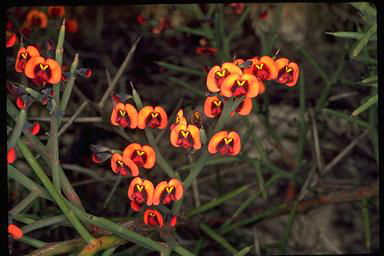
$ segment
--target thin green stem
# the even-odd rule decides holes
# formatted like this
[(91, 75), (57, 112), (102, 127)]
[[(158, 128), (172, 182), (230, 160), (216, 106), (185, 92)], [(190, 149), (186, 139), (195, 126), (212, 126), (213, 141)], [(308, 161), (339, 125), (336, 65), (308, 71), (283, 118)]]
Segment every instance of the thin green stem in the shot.
[(89, 243), (93, 238), (84, 227), (69, 208), (61, 194), (57, 191), (52, 183), (39, 164), (35, 159), (31, 152), (28, 148), (23, 142), (19, 141), (17, 144), (25, 158), (35, 173), (39, 178), (52, 197), (74, 227), (86, 242)]
[(31, 204), (35, 199), (39, 197), (39, 196), (38, 192), (34, 191), (31, 193), (27, 195), (29, 196), (27, 196), (13, 208), (8, 212), (10, 215), (14, 215), (18, 214)]
[(199, 226), (199, 228), (203, 231), (210, 237), (217, 242), (227, 250), (233, 254), (234, 255), (238, 253), (238, 251), (223, 237), (212, 229), (207, 225), (203, 223), (202, 222)]
[(174, 251), (180, 255), (185, 256), (193, 256), (194, 254), (189, 251), (185, 248), (178, 244), (176, 246), (175, 244)]
[(292, 228), (296, 216), (298, 205), (298, 201), (295, 201), (292, 206), (288, 219), (288, 221), (287, 225), (284, 230), (283, 237), (280, 243), (279, 254), (284, 254), (287, 244)]
[(9, 151), (9, 149), (14, 147), (18, 139), (19, 139), (24, 127), (26, 119), (26, 111), (27, 110), (24, 109), (20, 110), (18, 117), (16, 121), (16, 124), (14, 128), (10, 139), (9, 140), (7, 147)]
[(50, 217), (42, 219), (35, 221), (28, 225), (22, 227), (21, 229), (23, 232), (23, 234), (26, 234), (32, 231), (43, 228), (49, 226), (55, 225), (63, 222), (67, 220), (66, 216), (62, 214), (61, 215)]
[(16, 241), (27, 244), (36, 248), (40, 248), (45, 246), (46, 244), (45, 242), (35, 239), (31, 238), (27, 236), (23, 236), (23, 237), (17, 240)]

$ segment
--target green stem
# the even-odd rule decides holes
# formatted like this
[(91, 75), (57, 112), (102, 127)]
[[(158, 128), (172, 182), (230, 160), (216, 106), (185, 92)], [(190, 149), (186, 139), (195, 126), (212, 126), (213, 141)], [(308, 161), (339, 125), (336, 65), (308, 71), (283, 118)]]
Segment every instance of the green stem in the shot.
[(203, 231), (210, 237), (217, 242), (227, 250), (233, 254), (234, 255), (238, 253), (238, 251), (230, 244), (229, 244), (227, 240), (212, 229), (210, 227), (203, 223), (202, 222), (199, 226), (199, 228)]
[(279, 254), (284, 254), (287, 244), (289, 236), (291, 232), (294, 221), (296, 216), (298, 205), (298, 201), (295, 201), (293, 205), (292, 206), (289, 216), (287, 225), (284, 231), (282, 240), (281, 241), (279, 250)]
[(366, 122), (357, 117), (351, 117), (351, 116), (341, 112), (326, 108), (321, 109), (324, 113), (332, 115), (336, 117), (341, 118), (351, 123), (353, 123), (363, 128), (368, 128), (369, 126), (370, 125)]
[(73, 212), (69, 209), (64, 199), (58, 191), (57, 191), (52, 183), (32, 154), (25, 144), (20, 141), (17, 144), (25, 158), (50, 194), (55, 201), (71, 223), (78, 232), (88, 244), (93, 238), (84, 227), (76, 217)]
[(50, 217), (42, 219), (35, 221), (28, 225), (22, 227), (21, 229), (23, 232), (23, 234), (26, 234), (32, 231), (43, 228), (44, 227), (50, 226), (61, 223), (67, 220), (66, 216), (62, 214), (61, 215)]
[(176, 252), (180, 255), (185, 256), (191, 256), (195, 255), (180, 245), (178, 244), (179, 245), (175, 245), (174, 250)]
[(45, 246), (46, 244), (45, 242), (35, 239), (31, 238), (27, 236), (23, 236), (23, 237), (17, 240), (16, 241), (27, 244), (36, 248), (40, 248)]
[(11, 215), (15, 215), (19, 213), (25, 209), (28, 206), (39, 196), (38, 192), (33, 191), (32, 193), (28, 194), (28, 196), (27, 196), (13, 208), (9, 211), (10, 216)]
[(25, 109), (21, 109), (20, 112), (16, 121), (16, 124), (14, 128), (10, 139), (8, 143), (8, 150), (14, 147), (22, 132), (25, 124), (26, 118), (26, 111)]

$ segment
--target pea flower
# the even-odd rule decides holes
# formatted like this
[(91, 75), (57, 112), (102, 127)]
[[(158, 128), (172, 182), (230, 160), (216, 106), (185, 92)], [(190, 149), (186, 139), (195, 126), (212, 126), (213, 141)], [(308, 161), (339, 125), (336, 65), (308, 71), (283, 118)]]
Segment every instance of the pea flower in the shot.
[(290, 87), (295, 86), (297, 82), (299, 74), (299, 67), (295, 62), (291, 62), (286, 58), (280, 58), (276, 60), (275, 59), (276, 66), (277, 64), (278, 74), (275, 80), (280, 84), (284, 84)]
[(138, 115), (137, 111), (134, 106), (130, 104), (124, 104), (120, 102), (118, 103), (117, 103), (113, 109), (111, 116), (111, 123), (115, 126), (119, 126), (119, 125), (124, 128), (128, 127), (132, 129), (136, 129), (138, 120)]
[(163, 129), (166, 128), (168, 120), (167, 115), (165, 111), (161, 106), (157, 106), (154, 108), (151, 106), (146, 106), (141, 109), (138, 114), (138, 128), (143, 129), (147, 128), (146, 127)]
[(29, 11), (26, 17), (26, 22), (27, 26), (38, 26), (41, 28), (47, 28), (48, 24), (48, 20), (47, 15), (43, 12), (36, 9), (33, 9)]
[(249, 60), (252, 62), (252, 66), (249, 68), (244, 69), (244, 73), (247, 74), (252, 74), (257, 77), (260, 81), (268, 80), (272, 80), (275, 79), (278, 73), (278, 69), (276, 64), (274, 60), (270, 57), (268, 56), (264, 56), (260, 58), (259, 57), (255, 57)]
[(251, 112), (252, 108), (252, 99), (250, 98), (245, 98), (236, 108), (234, 112), (233, 110), (230, 114), (231, 118), (232, 117), (237, 113), (242, 116), (246, 116)]
[(50, 58), (46, 59), (40, 56), (37, 56), (32, 58), (26, 63), (24, 72), (27, 77), (32, 79), (33, 82), (37, 85), (44, 86), (48, 83), (52, 84), (56, 84), (60, 82), (62, 73), (61, 68), (59, 64), (56, 60)]
[(171, 124), (170, 129), (171, 130), (177, 125), (180, 123), (185, 124), (186, 126), (187, 122), (186, 119), (183, 115), (183, 110), (181, 109), (177, 112), (175, 120), (175, 123)]
[(208, 90), (212, 92), (219, 92), (221, 89), (221, 85), (223, 82), (229, 75), (234, 74), (241, 74), (243, 73), (240, 68), (236, 65), (227, 61), (220, 66), (216, 65), (210, 69), (207, 76), (207, 80), (206, 82)]
[(177, 201), (181, 199), (183, 195), (183, 188), (182, 183), (178, 180), (174, 178), (169, 181), (170, 182), (164, 181), (160, 182), (156, 187), (154, 191), (153, 200), (153, 205), (157, 206), (161, 203), (165, 205), (169, 204), (173, 201)]
[(113, 153), (111, 160), (111, 165), (112, 171), (116, 174), (121, 174), (122, 176), (126, 176), (129, 174), (134, 177), (138, 176), (139, 174), (139, 170), (135, 163), (130, 159), (128, 157), (124, 157), (117, 153)]
[(226, 97), (236, 96), (240, 96), (244, 95), (249, 98), (253, 98), (257, 96), (259, 92), (260, 83), (261, 83), (254, 75), (250, 74), (230, 74), (223, 82), (221, 88), (221, 93)]
[(151, 181), (147, 180), (143, 180), (139, 177), (135, 177), (131, 182), (128, 191), (128, 196), (131, 201), (131, 206), (132, 210), (136, 211), (140, 211), (141, 207), (145, 204), (148, 206), (151, 206), (153, 201), (154, 186)]
[(240, 152), (241, 144), (239, 135), (234, 131), (229, 132), (225, 131), (222, 131), (217, 133), (213, 136), (209, 142), (208, 146), (208, 150), (211, 154), (215, 154), (219, 151), (221, 155), (228, 155), (232, 156), (236, 155)]
[(197, 150), (201, 148), (200, 133), (200, 132), (199, 128), (194, 125), (188, 124), (190, 125), (182, 124), (184, 123), (180, 123), (174, 127), (175, 128), (171, 130), (170, 137), (171, 144), (176, 147), (183, 147), (186, 149), (193, 148)]
[(147, 225), (154, 227), (158, 227), (158, 225), (161, 229), (163, 226), (163, 219), (161, 214), (159, 211), (152, 209), (146, 209), (145, 213), (144, 214), (144, 223)]
[(217, 117), (215, 116), (220, 116), (223, 110), (224, 103), (216, 96), (208, 96), (205, 101), (204, 104), (204, 113), (207, 117), (212, 118)]
[(30, 45), (25, 48), (24, 47), (20, 48), (17, 54), (15, 66), (15, 70), (19, 73), (23, 73), (27, 62), (32, 58), (40, 55), (39, 50), (34, 46)]
[(132, 160), (132, 161), (136, 166), (145, 168), (146, 169), (151, 169), (155, 165), (156, 157), (155, 152), (152, 147), (151, 147), (147, 145), (141, 146), (140, 144), (136, 143), (132, 143), (125, 148), (123, 152), (123, 158), (125, 157)]

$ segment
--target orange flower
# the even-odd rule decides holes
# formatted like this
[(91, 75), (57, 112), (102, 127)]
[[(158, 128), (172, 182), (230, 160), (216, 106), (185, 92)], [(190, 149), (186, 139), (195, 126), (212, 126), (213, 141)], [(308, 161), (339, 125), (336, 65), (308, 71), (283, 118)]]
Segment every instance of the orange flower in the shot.
[(151, 209), (146, 209), (145, 213), (144, 214), (144, 223), (147, 225), (154, 227), (160, 226), (161, 229), (163, 226), (163, 220), (162, 216), (159, 211)]
[(221, 67), (217, 65), (211, 68), (207, 76), (207, 87), (209, 91), (214, 92), (219, 92), (221, 87), (222, 82), (231, 74), (242, 74), (242, 72), (240, 68), (236, 65), (232, 63), (226, 62), (224, 63), (223, 63)]
[(147, 145), (141, 146), (140, 144), (136, 143), (132, 143), (124, 149), (123, 153), (123, 157), (126, 157), (132, 160), (138, 167), (142, 167), (146, 169), (150, 169), (155, 165), (156, 157), (155, 152), (152, 147), (151, 147)]
[(242, 59), (235, 59), (232, 63), (236, 65), (239, 65), (244, 63), (245, 61)]
[(192, 147), (197, 150), (201, 148), (200, 134), (200, 130), (194, 125), (188, 125), (180, 123), (174, 127), (175, 128), (171, 130), (170, 137), (171, 144), (176, 147), (183, 147), (186, 149), (192, 148)]
[(37, 56), (32, 58), (26, 63), (24, 71), (25, 75), (33, 80), (34, 83), (38, 85), (46, 85), (47, 82), (51, 84), (57, 84), (61, 79), (62, 73), (61, 68), (59, 64), (56, 60), (50, 58), (46, 59), (40, 56)]
[(33, 9), (29, 11), (26, 17), (26, 20), (27, 26), (38, 26), (41, 28), (46, 28), (48, 24), (48, 20), (47, 15), (43, 12), (36, 9)]
[(6, 48), (8, 48), (12, 47), (15, 43), (17, 38), (15, 33), (8, 31), (6, 31)]
[(73, 19), (69, 19), (71, 20), (66, 20), (65, 23), (65, 27), (67, 32), (72, 33), (73, 33), (77, 32), (78, 28), (78, 22), (75, 20)]
[(135, 129), (137, 127), (138, 115), (137, 111), (133, 105), (129, 104), (117, 103), (114, 108), (111, 115), (111, 123), (115, 126), (119, 126), (119, 125), (124, 128), (125, 128), (129, 126), (131, 129)]
[(115, 174), (119, 174), (119, 173), (123, 176), (127, 176), (127, 174), (129, 174), (134, 177), (135, 177), (139, 175), (139, 170), (135, 163), (130, 159), (128, 157), (124, 157), (117, 153), (112, 154), (111, 162), (111, 166), (112, 170)]
[(63, 17), (65, 13), (65, 11), (64, 6), (49, 6), (48, 9), (48, 15), (55, 17)]
[(245, 98), (236, 108), (234, 112), (233, 110), (230, 114), (230, 115), (232, 118), (235, 114), (235, 112), (239, 114), (240, 115), (245, 116), (249, 114), (251, 112), (252, 108), (252, 99), (250, 98)]
[(176, 117), (175, 123), (171, 124), (170, 129), (171, 130), (177, 125), (180, 123), (187, 125), (187, 123), (186, 119), (183, 115), (183, 110), (181, 109), (177, 112)]
[(161, 203), (165, 205), (169, 204), (173, 201), (177, 201), (181, 199), (183, 195), (183, 188), (182, 184), (179, 180), (172, 178), (169, 182), (165, 181), (160, 182), (156, 187), (154, 191), (153, 200), (153, 205), (157, 206)]
[(27, 62), (32, 58), (38, 56), (40, 56), (40, 54), (37, 48), (31, 45), (24, 48), (25, 47), (20, 48), (17, 54), (15, 68), (16, 71), (20, 73), (24, 72), (25, 67)]
[(147, 127), (153, 128), (157, 128), (162, 129), (166, 128), (168, 120), (167, 115), (165, 111), (162, 107), (158, 106), (157, 105), (154, 109), (152, 106), (146, 106), (141, 109), (138, 114), (138, 128), (143, 129)]
[(238, 96), (244, 95), (249, 98), (252, 98), (257, 96), (259, 92), (260, 83), (261, 83), (254, 75), (250, 74), (232, 74), (226, 78), (223, 82), (221, 88), (221, 92), (225, 97)]
[(16, 155), (15, 150), (13, 147), (9, 149), (7, 155), (7, 162), (8, 164), (12, 164), (16, 159)]
[(244, 69), (244, 73), (248, 74), (252, 74), (256, 76), (258, 79), (262, 81), (267, 80), (271, 80), (275, 79), (278, 73), (278, 69), (276, 64), (274, 60), (271, 57), (267, 56), (260, 57), (262, 58), (255, 57), (249, 60), (252, 61), (252, 66), (249, 68)]
[(280, 84), (284, 84), (290, 87), (295, 86), (298, 79), (299, 73), (299, 69), (298, 65), (294, 62), (289, 62), (288, 58), (280, 58), (275, 61), (278, 70), (278, 74), (275, 80)]
[(131, 201), (131, 208), (135, 211), (139, 211), (144, 204), (151, 206), (153, 201), (154, 186), (151, 181), (147, 180), (143, 180), (139, 177), (135, 177), (131, 182), (128, 191), (128, 196)]
[(208, 150), (211, 154), (215, 154), (218, 150), (219, 151), (221, 155), (232, 155), (232, 156), (236, 155), (240, 152), (241, 144), (239, 135), (235, 132), (233, 131), (229, 132), (225, 131), (221, 131), (221, 132), (216, 133), (211, 139), (208, 145)]
[(13, 238), (14, 239), (20, 239), (23, 235), (23, 234), (22, 230), (15, 225), (14, 224), (10, 224), (9, 226), (8, 224), (8, 232)]
[(223, 109), (223, 107), (224, 103), (216, 96), (208, 96), (205, 101), (204, 104), (204, 112), (207, 117), (212, 118), (217, 117), (215, 116), (220, 116)]

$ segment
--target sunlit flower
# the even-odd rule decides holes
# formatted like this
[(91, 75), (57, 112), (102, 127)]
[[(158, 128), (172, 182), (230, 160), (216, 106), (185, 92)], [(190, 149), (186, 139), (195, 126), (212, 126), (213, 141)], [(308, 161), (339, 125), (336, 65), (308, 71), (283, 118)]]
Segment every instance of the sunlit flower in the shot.
[(48, 9), (48, 15), (49, 15), (53, 17), (63, 17), (65, 13), (65, 11), (64, 6), (49, 6)]
[(116, 174), (120, 174), (123, 176), (131, 175), (131, 176), (135, 177), (139, 175), (139, 170), (137, 166), (132, 160), (127, 157), (123, 157), (123, 156), (115, 152), (112, 156), (111, 161), (111, 165), (112, 171)]
[(221, 155), (229, 155), (233, 156), (238, 154), (240, 152), (241, 144), (239, 135), (234, 131), (229, 132), (225, 131), (222, 131), (217, 133), (213, 136), (209, 142), (208, 147), (208, 151), (212, 154), (214, 154), (219, 151)]
[(208, 72), (206, 84), (209, 91), (214, 92), (219, 92), (221, 88), (221, 86), (223, 82), (229, 75), (234, 74), (241, 74), (243, 73), (241, 69), (236, 65), (232, 63), (228, 62), (224, 62), (221, 67), (217, 65), (211, 68), (209, 72)]
[(258, 95), (259, 92), (260, 82), (254, 75), (250, 74), (230, 74), (223, 82), (221, 88), (221, 92), (223, 96), (227, 97), (236, 96), (240, 96), (244, 95), (249, 98), (252, 98)]
[(157, 206), (161, 203), (165, 205), (169, 204), (173, 201), (177, 201), (181, 199), (183, 195), (183, 188), (182, 184), (179, 180), (172, 178), (169, 182), (165, 181), (159, 182), (154, 191), (153, 200), (153, 205)]
[(138, 167), (142, 167), (146, 169), (150, 169), (155, 165), (156, 157), (155, 152), (152, 147), (151, 147), (147, 145), (141, 146), (140, 144), (136, 143), (132, 143), (125, 148), (123, 152), (123, 157), (127, 157), (133, 161)]
[(14, 224), (10, 224), (9, 226), (8, 224), (8, 232), (12, 237), (12, 238), (16, 240), (22, 238), (23, 234), (22, 230), (15, 225)]
[(158, 227), (158, 225), (161, 229), (163, 226), (163, 219), (161, 214), (159, 211), (152, 209), (146, 209), (145, 213), (144, 214), (144, 223), (147, 225), (154, 227)]
[(232, 118), (235, 114), (235, 112), (242, 116), (246, 116), (247, 115), (251, 112), (252, 108), (252, 99), (250, 98), (245, 98), (236, 108), (234, 112), (233, 110), (230, 114), (230, 115)]
[(276, 60), (275, 59), (276, 66), (277, 64), (278, 74), (275, 80), (280, 84), (284, 84), (290, 87), (296, 85), (298, 79), (299, 73), (299, 67), (295, 62), (291, 62), (286, 58), (280, 58)]
[(247, 74), (252, 74), (257, 77), (260, 81), (268, 80), (272, 80), (275, 79), (278, 73), (278, 69), (276, 64), (274, 60), (270, 57), (268, 56), (264, 56), (260, 58), (259, 57), (255, 57), (249, 60), (252, 62), (252, 66), (249, 68), (244, 69), (244, 73)]
[(204, 113), (207, 117), (212, 118), (217, 117), (215, 116), (220, 116), (222, 112), (224, 104), (217, 96), (208, 96), (205, 101), (204, 104)]
[(24, 71), (25, 75), (29, 78), (31, 78), (34, 83), (38, 85), (45, 85), (48, 83), (52, 84), (56, 84), (60, 82), (62, 73), (61, 68), (59, 64), (56, 60), (52, 59), (46, 59), (40, 56), (37, 56), (32, 58), (26, 63)]
[(131, 209), (138, 212), (145, 203), (147, 206), (151, 206), (153, 202), (154, 185), (153, 185), (151, 181), (147, 180), (143, 180), (139, 177), (135, 177), (131, 182), (128, 191), (128, 196), (131, 201)]
[(175, 123), (171, 124), (170, 129), (171, 130), (177, 125), (180, 123), (183, 123), (181, 124), (187, 125), (187, 123), (186, 119), (183, 115), (183, 110), (181, 109), (177, 112), (175, 120)]
[(24, 72), (25, 67), (27, 62), (32, 58), (38, 56), (40, 56), (39, 50), (34, 46), (30, 45), (25, 48), (24, 47), (20, 48), (18, 52), (16, 57), (15, 70), (20, 73)]
[(146, 106), (141, 109), (138, 114), (138, 128), (143, 129), (147, 127), (153, 128), (157, 128), (162, 129), (166, 128), (168, 120), (166, 111), (161, 106), (157, 106), (154, 108), (151, 106)]
[(194, 125), (186, 125), (181, 123), (177, 125), (171, 130), (170, 137), (171, 144), (176, 147), (183, 147), (186, 149), (193, 148), (197, 150), (201, 148), (200, 133), (200, 132), (199, 128)]
[(29, 11), (26, 17), (26, 22), (30, 28), (30, 26), (38, 26), (41, 28), (47, 28), (48, 23), (48, 19), (46, 13), (38, 10), (37, 9), (33, 9)]
[(119, 125), (123, 128), (130, 127), (128, 128), (135, 129), (137, 126), (138, 119), (138, 115), (137, 111), (133, 105), (129, 104), (117, 103), (113, 109), (111, 116), (111, 123), (115, 126), (119, 126)]

